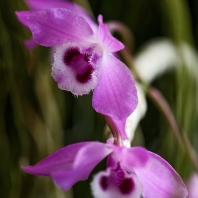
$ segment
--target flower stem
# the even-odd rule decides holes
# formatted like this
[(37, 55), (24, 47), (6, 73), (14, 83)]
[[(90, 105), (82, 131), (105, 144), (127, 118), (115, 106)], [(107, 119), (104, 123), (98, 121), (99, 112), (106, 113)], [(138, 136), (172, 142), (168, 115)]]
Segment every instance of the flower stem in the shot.
[(184, 149), (182, 142), (181, 135), (180, 136), (180, 131), (175, 118), (168, 103), (161, 93), (160, 92), (160, 91), (153, 87), (149, 87), (147, 91), (147, 94), (150, 99), (154, 102), (164, 116), (169, 125), (174, 133), (175, 136), (178, 142), (182, 149)]
[(110, 31), (111, 32), (113, 33), (116, 32), (120, 34), (122, 38), (124, 45), (129, 49), (127, 50), (132, 51), (134, 40), (133, 34), (131, 30), (124, 24), (118, 21), (108, 21), (107, 24)]
[(188, 153), (191, 160), (194, 165), (195, 168), (198, 173), (198, 158), (197, 154), (195, 150), (191, 144), (187, 136), (185, 131), (183, 131), (182, 136), (183, 134), (183, 138), (187, 152)]
[(121, 134), (116, 124), (111, 117), (104, 115), (105, 120), (111, 131), (114, 138), (114, 144), (118, 146), (122, 146), (123, 144), (123, 140), (120, 134)]
[[(172, 129), (177, 140), (181, 148), (187, 152), (189, 157), (197, 171), (198, 171), (198, 157), (196, 152), (190, 142), (184, 130), (182, 133), (178, 126), (175, 118), (173, 114), (169, 105), (163, 96), (160, 92), (160, 91), (153, 87), (149, 87), (151, 88), (148, 88), (147, 93), (148, 97), (155, 103), (164, 116), (169, 125)], [(183, 144), (184, 142), (184, 146)]]

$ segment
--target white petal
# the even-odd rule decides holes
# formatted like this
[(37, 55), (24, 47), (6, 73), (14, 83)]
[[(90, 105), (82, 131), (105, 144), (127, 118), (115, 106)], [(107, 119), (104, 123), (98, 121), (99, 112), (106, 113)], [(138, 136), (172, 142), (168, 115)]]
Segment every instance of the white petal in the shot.
[(134, 66), (136, 71), (141, 79), (145, 82), (150, 82), (166, 70), (176, 66), (178, 59), (177, 52), (173, 44), (168, 40), (161, 40), (163, 41), (158, 41), (152, 42), (148, 45), (147, 45), (143, 51), (138, 54), (134, 61)]
[(145, 93), (141, 86), (141, 85), (136, 82), (136, 86), (138, 98), (138, 104), (136, 108), (132, 114), (127, 118), (125, 128), (126, 133), (129, 139), (124, 142), (127, 147), (130, 147), (130, 144), (132, 141), (133, 140), (135, 131), (140, 121), (144, 116), (147, 110), (147, 105), (145, 95)]

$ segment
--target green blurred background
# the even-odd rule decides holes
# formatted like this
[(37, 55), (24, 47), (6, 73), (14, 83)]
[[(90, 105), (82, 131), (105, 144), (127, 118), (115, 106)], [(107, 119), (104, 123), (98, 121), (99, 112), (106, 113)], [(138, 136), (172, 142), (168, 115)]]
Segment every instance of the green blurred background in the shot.
[[(28, 9), (23, 0), (0, 0), (0, 7), (0, 198), (67, 198), (92, 197), (89, 185), (91, 175), (88, 181), (80, 182), (67, 192), (63, 192), (54, 186), (50, 178), (35, 177), (27, 174), (21, 170), (21, 166), (36, 163), (54, 151), (65, 145), (81, 141), (94, 140), (105, 141), (104, 132), (105, 122), (102, 117), (94, 111), (91, 104), (92, 94), (87, 95), (77, 98), (70, 93), (59, 90), (51, 75), (50, 50), (43, 47), (37, 47), (30, 51), (24, 48), (23, 41), (32, 35), (17, 20), (13, 12)], [(104, 21), (113, 20), (119, 20), (128, 26), (133, 33), (134, 41), (132, 54), (136, 55), (149, 40), (163, 37), (171, 39), (177, 45), (185, 41), (197, 54), (198, 42), (198, 0), (192, 0), (113, 0), (89, 0), (89, 5), (95, 17), (99, 14), (104, 15)], [(198, 150), (198, 80), (186, 68), (186, 63), (182, 62), (180, 68), (169, 72), (154, 81), (152, 85), (160, 90), (169, 103), (179, 125), (187, 134), (194, 147)], [(181, 151), (170, 128), (152, 101), (147, 98), (148, 108), (146, 115), (140, 124), (146, 148), (159, 154), (171, 163), (185, 181), (194, 170), (194, 168), (185, 151)], [(96, 167), (95, 172), (106, 167), (104, 161)], [(77, 2), (86, 8), (88, 4), (83, 0), (78, 0)], [(192, 73), (198, 73), (196, 68)]]

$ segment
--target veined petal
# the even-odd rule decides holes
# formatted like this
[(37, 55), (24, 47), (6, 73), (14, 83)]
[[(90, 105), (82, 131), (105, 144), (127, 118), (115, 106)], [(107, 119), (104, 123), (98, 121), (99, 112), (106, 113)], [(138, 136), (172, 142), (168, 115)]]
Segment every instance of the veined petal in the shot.
[[(29, 9), (36, 10), (43, 9), (60, 8), (65, 8), (69, 10), (71, 10), (74, 4), (68, 1), (64, 0), (25, 0), (26, 4), (31, 8)], [(72, 7), (71, 8), (71, 9), (68, 8)]]
[(113, 156), (122, 163), (125, 168), (132, 172), (133, 172), (133, 168), (138, 167), (144, 167), (149, 159), (149, 154), (147, 150), (142, 147), (134, 147), (130, 148), (122, 147), (117, 147), (113, 145), (111, 145), (111, 146), (114, 151), (114, 153), (110, 156)]
[(137, 105), (137, 93), (134, 80), (129, 69), (120, 61), (111, 54), (104, 54), (102, 59), (100, 61), (101, 68), (100, 73), (98, 79), (98, 84), (93, 93), (93, 99), (92, 104), (95, 110), (100, 113), (109, 116), (114, 119), (121, 120), (125, 120), (135, 109)]
[(118, 40), (111, 35), (108, 29), (108, 26), (103, 23), (103, 19), (102, 15), (99, 15), (98, 18), (99, 25), (97, 35), (99, 40), (104, 48), (106, 49), (110, 52), (116, 52), (124, 48), (124, 45)]
[(80, 149), (81, 149), (87, 145), (92, 144), (89, 142), (80, 142), (82, 143), (78, 143), (67, 146), (53, 153), (44, 159), (40, 162), (35, 165), (31, 166), (22, 166), (23, 170), (31, 174), (39, 176), (48, 176), (53, 172), (63, 169), (68, 169), (70, 170), (74, 163), (75, 158)]
[(15, 13), (17, 17), (17, 18), (21, 24), (22, 24), (27, 28), (29, 29), (28, 20), (27, 18), (31, 12), (32, 11), (18, 11), (20, 12), (16, 11)]
[(143, 191), (143, 197), (150, 198), (155, 198), (153, 197), (162, 198), (185, 198), (188, 194), (187, 190), (185, 186), (180, 177), (175, 171), (166, 161), (156, 154), (152, 153), (153, 152), (148, 152), (149, 154), (149, 160), (146, 165), (147, 166), (141, 167), (134, 167), (134, 170), (138, 178), (142, 185)]
[(96, 29), (97, 25), (96, 24), (87, 12), (81, 7), (76, 4), (70, 2), (65, 0), (26, 0), (26, 4), (33, 10), (45, 9), (60, 8), (66, 8), (66, 9), (71, 11), (83, 17), (91, 27), (91, 28)]
[(87, 39), (91, 39), (90, 38), (93, 34), (93, 32), (89, 25), (85, 20), (85, 19), (70, 11), (63, 8), (57, 8), (53, 9), (33, 11), (32, 11), (30, 15), (28, 16), (29, 26), (35, 40), (35, 41), (41, 45), (46, 46), (55, 46), (60, 45), (64, 43), (69, 40), (82, 42)]
[(73, 184), (81, 180), (86, 180), (93, 169), (99, 162), (112, 152), (112, 149), (108, 147), (108, 145), (103, 143), (95, 142), (90, 142), (90, 143), (86, 145), (82, 148), (79, 151), (76, 157), (73, 165), (71, 169), (70, 170), (66, 169), (62, 169), (59, 171), (52, 172), (51, 176), (52, 176), (54, 181), (61, 189), (66, 190), (70, 188)]
[[(75, 168), (83, 165), (86, 166), (91, 166), (93, 167), (113, 151), (111, 147), (107, 144), (98, 142), (90, 142), (90, 143), (83, 147), (78, 153), (75, 160), (74, 167)], [(85, 172), (86, 168), (85, 166), (84, 172)], [(85, 174), (85, 173), (82, 173), (82, 175)], [(85, 160), (86, 158), (86, 162)], [(83, 160), (83, 164), (82, 162)]]

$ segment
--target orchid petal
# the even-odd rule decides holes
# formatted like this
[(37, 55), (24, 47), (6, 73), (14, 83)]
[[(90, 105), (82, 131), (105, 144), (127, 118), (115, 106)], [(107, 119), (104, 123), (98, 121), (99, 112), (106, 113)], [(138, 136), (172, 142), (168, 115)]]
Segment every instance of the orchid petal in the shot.
[(83, 17), (91, 27), (92, 29), (96, 29), (97, 27), (96, 23), (93, 20), (87, 12), (81, 7), (76, 4), (72, 3), (68, 1), (62, 0), (26, 0), (26, 4), (33, 10), (45, 9), (60, 8), (66, 8), (66, 9), (71, 11)]
[[(86, 55), (85, 53), (81, 52), (79, 48), (83, 51), (83, 47), (80, 43), (76, 42), (76, 43), (67, 42), (67, 43), (57, 47), (54, 54), (54, 62), (52, 65), (52, 75), (54, 79), (58, 84), (58, 86), (60, 89), (72, 92), (73, 94), (77, 96), (85, 94), (87, 94), (97, 86), (98, 79), (97, 76), (97, 69), (95, 65), (91, 63), (90, 63), (89, 59), (85, 59)], [(71, 52), (74, 52), (78, 54), (73, 60), (72, 58), (69, 62), (64, 58), (67, 57), (72, 57)], [(88, 48), (85, 48), (85, 52), (86, 50)]]
[(138, 98), (138, 103), (137, 107), (133, 113), (127, 118), (125, 128), (127, 136), (128, 134), (129, 140), (128, 142), (130, 146), (130, 144), (134, 138), (135, 132), (140, 121), (144, 116), (146, 112), (147, 108), (146, 98), (145, 94), (145, 90), (143, 90), (142, 86), (137, 82), (136, 81), (136, 86)]
[(153, 152), (148, 152), (149, 154), (149, 160), (145, 166), (143, 167), (134, 167), (134, 170), (139, 180), (142, 184), (143, 190), (143, 197), (150, 198), (158, 197), (159, 198), (185, 198), (188, 194), (185, 186), (180, 177), (175, 171), (166, 161), (156, 154), (152, 153)]
[(67, 146), (53, 153), (47, 157), (37, 164), (33, 166), (22, 166), (23, 170), (31, 174), (41, 176), (48, 176), (53, 172), (64, 168), (65, 169), (71, 169), (71, 166), (72, 168), (76, 156), (80, 149), (91, 143), (89, 142), (81, 142), (83, 143), (78, 143)]
[[(95, 175), (91, 184), (92, 192), (95, 198), (140, 198), (141, 194), (141, 187), (139, 181), (138, 183), (138, 179), (134, 173), (128, 174), (124, 173), (125, 177), (124, 176), (123, 181), (125, 180), (126, 182), (124, 186), (124, 181), (122, 184), (122, 186), (118, 183), (122, 180), (120, 177), (120, 181), (116, 181), (116, 176), (119, 176), (120, 173), (117, 172), (113, 169), (109, 168), (105, 171), (102, 171)], [(129, 190), (130, 186), (132, 188)], [(131, 185), (131, 186), (129, 185), (130, 183)]]
[(101, 68), (100, 73), (98, 79), (98, 85), (95, 89), (93, 93), (93, 99), (92, 104), (95, 110), (100, 113), (109, 116), (114, 119), (121, 120), (125, 120), (135, 109), (137, 105), (137, 93), (134, 80), (129, 69), (120, 61), (111, 54), (104, 54), (102, 59), (100, 63), (102, 67)]
[(52, 172), (51, 176), (52, 176), (54, 181), (61, 189), (65, 190), (69, 189), (72, 185), (81, 180), (86, 180), (93, 169), (100, 161), (112, 152), (112, 148), (111, 150), (106, 144), (97, 142), (91, 142), (82, 148), (81, 148), (78, 153), (73, 164), (72, 169), (68, 170), (69, 169), (60, 169), (62, 170)]
[(116, 52), (124, 48), (124, 45), (119, 41), (111, 35), (108, 29), (108, 26), (103, 23), (103, 19), (102, 15), (99, 15), (98, 18), (99, 25), (97, 35), (99, 40), (102, 44), (102, 46), (108, 50), (110, 52)]
[(28, 29), (29, 29), (28, 20), (27, 18), (31, 12), (32, 11), (18, 11), (20, 12), (16, 11), (15, 13), (17, 17), (17, 18), (21, 24), (22, 24)]
[(88, 39), (92, 36), (93, 32), (89, 25), (85, 20), (85, 19), (70, 11), (63, 8), (57, 8), (53, 9), (45, 10), (32, 11), (30, 15), (28, 16), (29, 26), (32, 32), (35, 41), (41, 45), (46, 46), (54, 46), (62, 44), (69, 40), (78, 41), (85, 41), (83, 40)]
[(188, 198), (197, 198), (198, 192), (198, 173), (194, 172), (196, 173), (193, 173), (187, 183), (187, 187), (189, 195), (188, 194)]
[[(74, 10), (74, 4), (68, 1), (62, 0), (25, 0), (26, 4), (31, 8), (29, 9), (35, 10), (44, 9), (61, 8), (65, 8), (69, 10), (73, 10), (72, 9), (73, 8)], [(69, 8), (71, 7), (71, 9)]]
[[(130, 171), (133, 172), (133, 168), (138, 167), (144, 167), (147, 162), (149, 159), (149, 154), (147, 150), (141, 147), (135, 147), (129, 148), (121, 147), (117, 147), (113, 145), (111, 145), (112, 149), (114, 150), (115, 158), (123, 164), (125, 168), (126, 168)], [(112, 155), (113, 157), (113, 154)]]

